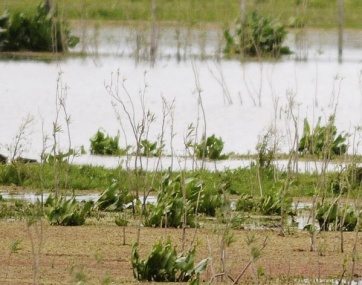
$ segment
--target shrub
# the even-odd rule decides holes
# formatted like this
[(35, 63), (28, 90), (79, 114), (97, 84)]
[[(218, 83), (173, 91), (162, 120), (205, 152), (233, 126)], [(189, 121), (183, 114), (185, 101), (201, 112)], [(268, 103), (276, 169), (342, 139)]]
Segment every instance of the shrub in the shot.
[(21, 13), (15, 13), (11, 15), (6, 10), (0, 18), (0, 51), (21, 51), (25, 50), (32, 51), (63, 52), (75, 46), (79, 42), (79, 38), (71, 35), (70, 30), (66, 22), (60, 19), (56, 7), (49, 9), (44, 3), (40, 3), (37, 9), (37, 14), (33, 17), (28, 17)]
[(207, 140), (204, 136), (200, 142), (201, 143), (196, 146), (196, 150), (197, 158), (201, 159), (204, 158), (208, 158), (214, 160), (226, 159), (229, 157), (226, 155), (222, 154), (222, 151), (224, 147), (224, 143), (222, 139), (220, 138), (216, 138), (214, 134), (213, 135), (208, 137)]
[(239, 25), (236, 29), (235, 35), (232, 35), (229, 29), (224, 32), (224, 36), (226, 41), (226, 46), (223, 52), (228, 56), (233, 56), (238, 54), (246, 56), (267, 56), (278, 57), (284, 54), (290, 54), (290, 51), (288, 47), (283, 47), (282, 45), (287, 35), (287, 32), (284, 25), (277, 19), (271, 20), (271, 18), (260, 16), (255, 11), (247, 15), (245, 21)]
[(196, 253), (195, 247), (188, 251), (187, 255), (177, 254), (174, 246), (172, 246), (170, 238), (168, 238), (165, 244), (161, 240), (153, 245), (152, 253), (145, 259), (141, 261), (138, 251), (138, 243), (135, 243), (132, 248), (132, 263), (134, 278), (140, 281), (169, 282), (187, 282), (198, 283), (200, 273), (204, 271), (207, 265), (208, 259), (204, 259), (194, 267), (194, 261)]
[(122, 150), (119, 146), (119, 134), (113, 138), (108, 135), (109, 134), (106, 135), (103, 131), (99, 129), (95, 135), (90, 139), (91, 147), (91, 154), (104, 155), (119, 155), (124, 154), (128, 151), (126, 150)]

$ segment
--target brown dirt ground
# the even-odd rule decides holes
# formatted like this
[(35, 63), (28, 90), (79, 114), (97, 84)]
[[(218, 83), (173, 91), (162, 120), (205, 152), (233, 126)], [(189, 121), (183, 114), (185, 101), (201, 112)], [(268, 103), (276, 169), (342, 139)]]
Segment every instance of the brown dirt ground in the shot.
[[(40, 221), (28, 228), (25, 221), (0, 221), (0, 284), (75, 284), (80, 280), (87, 280), (87, 283), (77, 284), (113, 284), (138, 283), (133, 279), (130, 255), (132, 244), (136, 241), (137, 231), (137, 226), (127, 226), (126, 231), (126, 245), (122, 245), (122, 229), (113, 223), (101, 224), (95, 220), (84, 226), (76, 227), (49, 226), (47, 222), (43, 221), (43, 233), (40, 232)], [(344, 254), (340, 249), (341, 240), (339, 232), (324, 232), (319, 234), (317, 238), (317, 252), (310, 252), (310, 236), (308, 232), (295, 232), (280, 236), (276, 230), (234, 230), (235, 241), (226, 250), (226, 269), (230, 276), (235, 279), (242, 271), (250, 259), (251, 246), (247, 246), (246, 239), (254, 234), (256, 241), (251, 245), (259, 247), (267, 237), (267, 244), (258, 260), (250, 266), (242, 277), (242, 284), (259, 282), (259, 284), (297, 284), (304, 278), (315, 280), (332, 278), (339, 279), (345, 267), (347, 277), (352, 271), (352, 251), (356, 233), (344, 233)], [(209, 281), (214, 274), (220, 272), (221, 264), (220, 260), (219, 241), (222, 230), (210, 229), (186, 229), (186, 245), (190, 246), (195, 237), (197, 244), (197, 261), (210, 255), (214, 257), (207, 270), (202, 276), (202, 280)], [(171, 236), (173, 244), (178, 245), (177, 249), (178, 253), (181, 247), (182, 235), (182, 229), (167, 229), (141, 228), (140, 243), (140, 254), (142, 259), (150, 252), (152, 245), (161, 238)], [(362, 274), (362, 263), (357, 257), (354, 272), (354, 279), (359, 278)], [(40, 256), (36, 281), (33, 283), (33, 263), (36, 256)], [(19, 249), (15, 252), (11, 252), (11, 246), (16, 240), (20, 240)], [(362, 246), (362, 237), (358, 237), (357, 246), (357, 252)], [(264, 275), (257, 277), (257, 269), (262, 267)], [(31, 246), (32, 241), (34, 246), (34, 253)], [(38, 252), (40, 242), (40, 255)]]

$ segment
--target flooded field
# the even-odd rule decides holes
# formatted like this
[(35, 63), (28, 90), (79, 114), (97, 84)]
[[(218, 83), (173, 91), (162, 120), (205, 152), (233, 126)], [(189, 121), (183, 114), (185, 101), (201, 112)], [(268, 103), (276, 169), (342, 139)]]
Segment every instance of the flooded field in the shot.
[[(205, 168), (214, 172), (256, 165), (254, 159), (231, 159), (216, 161), (200, 161), (191, 158), (186, 147), (189, 141), (199, 141), (203, 134), (215, 135), (225, 141), (224, 153), (247, 155), (256, 153), (256, 147), (266, 133), (272, 136), (278, 152), (287, 153), (292, 147), (296, 128), (301, 135), (305, 117), (313, 127), (320, 117), (324, 125), (333, 114), (338, 132), (349, 132), (350, 152), (362, 155), (360, 131), (362, 116), (362, 32), (346, 31), (342, 58), (338, 57), (336, 31), (307, 31), (300, 33), (291, 32), (286, 43), (295, 53), (277, 60), (266, 59), (240, 60), (223, 58), (223, 31), (212, 29), (199, 30), (195, 29), (159, 28), (155, 62), (150, 62), (150, 30), (108, 26), (100, 28), (79, 27), (76, 31), (83, 41), (69, 56), (51, 60), (43, 60), (36, 57), (0, 58), (0, 155), (40, 159), (42, 153), (53, 153), (76, 149), (80, 155), (70, 156), (70, 163), (82, 165), (87, 164), (112, 168), (121, 166), (126, 172), (142, 164), (142, 171), (163, 170), (178, 171)], [(78, 227), (58, 226), (54, 219), (34, 221), (27, 216), (23, 219), (11, 216), (11, 210), (22, 204), (19, 200), (35, 203), (39, 200), (45, 201), (53, 191), (59, 190), (58, 179), (54, 174), (54, 186), (45, 188), (43, 197), (26, 186), (5, 186), (0, 191), (4, 217), (1, 221), (0, 277), (18, 284), (29, 284), (29, 280), (38, 278), (43, 283), (71, 284), (84, 275), (90, 284), (135, 283), (130, 259), (131, 245), (140, 242), (144, 252), (149, 251), (156, 238), (170, 236), (180, 246), (197, 244), (198, 257), (210, 257), (210, 265), (202, 277), (202, 281), (213, 280), (219, 270), (234, 282), (246, 272), (242, 282), (265, 284), (361, 284), (361, 263), (357, 257), (357, 246), (361, 246), (358, 230), (345, 232), (337, 228), (352, 225), (345, 222), (345, 217), (360, 217), (359, 202), (350, 200), (344, 205), (340, 200), (344, 188), (338, 188), (338, 197), (325, 212), (315, 213), (321, 208), (313, 193), (322, 193), (317, 182), (310, 187), (309, 197), (299, 197), (298, 190), (308, 191), (299, 187), (292, 198), (285, 196), (293, 187), (289, 177), (267, 177), (275, 183), (270, 188), (272, 195), (263, 192), (259, 170), (247, 179), (258, 180), (254, 185), (243, 179), (232, 189), (241, 194), (240, 185), (254, 189), (249, 196), (228, 196), (228, 188), (237, 176), (221, 177), (211, 181), (213, 192), (205, 198), (202, 183), (196, 181), (197, 174), (186, 182), (183, 177), (163, 186), (153, 181), (155, 188), (146, 189), (148, 172), (144, 174), (144, 185), (133, 184), (133, 176), (116, 184), (113, 176), (106, 177), (111, 186), (92, 191), (87, 188), (71, 188), (80, 207), (98, 201), (102, 190), (117, 201), (104, 208), (94, 207), (85, 224)], [(142, 157), (136, 162), (133, 156), (106, 157), (90, 154), (90, 140), (100, 128), (113, 137), (119, 134), (121, 147), (136, 146), (135, 129), (145, 127), (143, 139), (161, 142), (165, 145), (162, 157)], [(142, 219), (122, 209), (140, 197), (151, 203), (149, 214), (160, 213), (161, 222), (146, 225), (150, 218)], [(343, 169), (346, 164), (298, 161), (297, 172), (332, 171)], [(193, 191), (198, 193), (195, 211), (199, 228), (186, 224), (190, 202), (186, 200), (186, 184), (195, 179)], [(212, 216), (200, 211), (199, 201), (210, 202), (214, 198), (220, 199), (220, 206)], [(184, 214), (182, 229), (164, 224), (172, 211)], [(344, 212), (343, 221), (335, 217), (334, 228), (324, 215), (333, 207)], [(286, 170), (288, 161), (280, 159), (273, 161), (278, 169)], [(249, 205), (249, 211), (237, 207), (239, 198)], [(183, 191), (182, 208), (170, 208), (182, 199), (176, 195)], [(156, 196), (161, 188), (173, 195), (162, 199), (162, 195)], [(48, 211), (53, 214), (58, 206), (55, 202)], [(91, 179), (89, 172), (83, 172), (78, 176)], [(119, 196), (135, 190), (136, 196)], [(23, 203), (24, 209), (31, 210), (34, 205)], [(360, 226), (359, 218), (354, 227)], [(149, 120), (144, 123), (145, 114)]]
[[(156, 118), (149, 127), (147, 138), (151, 141), (157, 140), (164, 132), (165, 155), (184, 155), (186, 135), (191, 124), (197, 129), (200, 139), (205, 127), (207, 135), (214, 134), (225, 142), (225, 152), (241, 154), (255, 153), (255, 147), (262, 136), (272, 127), (278, 134), (280, 151), (288, 151), (292, 142), (290, 135), (293, 126), (290, 117), (291, 111), (297, 118), (301, 133), (304, 118), (308, 118), (311, 125), (315, 125), (320, 115), (324, 123), (335, 112), (338, 131), (353, 133), (361, 123), (362, 94), (361, 87), (361, 42), (360, 32), (348, 32), (345, 36), (345, 46), (341, 63), (337, 56), (337, 36), (335, 32), (309, 32), (303, 35), (290, 34), (287, 43), (295, 53), (279, 60), (248, 61), (226, 60), (221, 58), (222, 36), (218, 30), (205, 31), (165, 29), (160, 31), (156, 63), (152, 66), (148, 60), (142, 60), (142, 54), (147, 54), (147, 31), (136, 31), (125, 28), (110, 27), (76, 32), (83, 36), (84, 45), (80, 45), (76, 51), (86, 50), (87, 56), (71, 57), (57, 61), (44, 61), (32, 59), (1, 59), (0, 64), (0, 119), (1, 123), (0, 142), (0, 152), (6, 155), (14, 140), (21, 124), (29, 115), (31, 122), (26, 129), (27, 139), (23, 147), (24, 155), (38, 159), (44, 146), (44, 137), (49, 138), (46, 147), (50, 145), (53, 123), (56, 119), (56, 96), (60, 94), (63, 98), (67, 113), (71, 118), (69, 127), (72, 147), (89, 150), (89, 140), (100, 127), (114, 137), (120, 130), (120, 142), (122, 146), (135, 144), (131, 127), (123, 112), (121, 119), (122, 125), (117, 119), (109, 90), (119, 93), (128, 110), (134, 109), (134, 117), (136, 121), (140, 120), (143, 110), (149, 110)], [(64, 115), (61, 111), (58, 119), (63, 131), (57, 142), (66, 149), (69, 144)], [(357, 145), (353, 152), (362, 153)], [(202, 113), (200, 101), (204, 109), (205, 119)], [(163, 114), (167, 105), (168, 115)], [(119, 102), (115, 110), (121, 110)]]

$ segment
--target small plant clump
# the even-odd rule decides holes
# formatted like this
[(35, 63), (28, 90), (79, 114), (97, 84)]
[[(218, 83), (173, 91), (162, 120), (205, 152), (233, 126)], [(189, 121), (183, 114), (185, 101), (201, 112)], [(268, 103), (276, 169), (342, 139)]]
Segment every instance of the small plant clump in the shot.
[(264, 56), (279, 57), (285, 54), (290, 54), (291, 52), (289, 48), (282, 45), (287, 36), (287, 32), (284, 25), (277, 19), (271, 19), (267, 17), (261, 16), (254, 11), (246, 16), (245, 20), (237, 27), (234, 36), (228, 28), (224, 33), (224, 35), (226, 42), (226, 46), (223, 53), (227, 56), (233, 56), (238, 55), (256, 57), (266, 57)]
[(222, 139), (217, 137), (213, 134), (212, 136), (206, 137), (208, 138), (203, 137), (200, 143), (196, 146), (196, 150), (197, 158), (201, 159), (206, 158), (213, 160), (218, 160), (227, 159), (228, 157), (227, 155), (223, 154), (222, 153), (224, 147), (224, 143)]
[(291, 213), (292, 198), (288, 197), (283, 201), (280, 196), (281, 196), (277, 190), (271, 193), (260, 197), (255, 198), (255, 197), (249, 194), (241, 194), (238, 199), (236, 203), (236, 211), (248, 212), (248, 213), (252, 212), (263, 215), (268, 216), (277, 215), (281, 215), (282, 203), (287, 213)]
[(91, 147), (91, 154), (102, 155), (120, 155), (125, 154), (128, 150), (124, 150), (119, 147), (119, 133), (118, 135), (114, 137), (110, 137), (107, 133), (107, 136), (103, 131), (99, 129), (95, 135), (90, 139)]
[[(317, 203), (316, 210), (316, 220), (318, 221), (319, 227), (321, 231), (330, 231), (328, 230), (337, 231), (354, 231), (358, 225), (358, 220), (361, 216), (361, 213), (352, 206), (341, 206), (336, 203), (332, 203), (324, 201), (323, 203)], [(312, 227), (311, 223), (305, 226), (305, 229), (310, 230)]]
[(324, 156), (329, 158), (333, 156), (344, 155), (347, 151), (348, 147), (345, 143), (349, 135), (344, 133), (343, 132), (337, 135), (337, 129), (334, 123), (335, 117), (330, 115), (328, 122), (325, 126), (321, 126), (321, 118), (319, 117), (318, 121), (314, 129), (312, 131), (307, 119), (304, 120), (304, 128), (303, 135), (299, 142), (298, 151), (303, 155), (308, 155)]
[(131, 202), (131, 198), (128, 191), (124, 190), (123, 192), (120, 188), (120, 183), (116, 181), (115, 181), (105, 190), (101, 193), (99, 198), (95, 204), (95, 208), (96, 208), (101, 211), (121, 211), (127, 203)]
[(145, 259), (141, 261), (138, 251), (138, 243), (134, 243), (132, 250), (132, 263), (134, 278), (140, 281), (167, 282), (190, 282), (190, 284), (198, 284), (199, 276), (206, 268), (208, 259), (202, 259), (195, 267), (194, 262), (196, 252), (195, 247), (188, 251), (187, 255), (177, 254), (174, 246), (172, 246), (170, 237), (164, 244), (161, 240), (153, 245), (152, 253)]
[[(201, 185), (199, 181), (193, 177), (182, 179), (181, 174), (174, 178), (167, 174), (162, 179), (162, 184), (158, 192), (157, 199), (157, 204), (149, 204), (145, 213), (145, 226), (150, 227), (169, 227), (180, 228), (184, 222), (185, 224), (191, 227), (195, 227), (195, 218), (196, 204), (202, 204), (202, 198), (199, 197), (198, 193), (201, 192)], [(182, 189), (184, 186), (186, 193), (185, 197), (183, 197)]]
[(0, 18), (0, 51), (25, 51), (48, 52), (64, 52), (71, 48), (75, 47), (79, 41), (79, 38), (71, 35), (70, 29), (65, 21), (60, 19), (56, 7), (50, 7), (44, 3), (40, 3), (37, 9), (37, 14), (32, 17), (28, 17), (23, 14), (18, 12), (11, 14), (6, 10)]
[(148, 141), (150, 140), (144, 139), (146, 140), (142, 140), (140, 144), (141, 155), (147, 157), (154, 157), (162, 155), (163, 146), (158, 147), (157, 142), (158, 141), (152, 142)]
[(49, 195), (45, 203), (45, 206), (48, 207), (47, 217), (51, 225), (72, 226), (80, 226), (84, 224), (87, 216), (89, 214), (92, 207), (92, 202), (90, 201), (86, 202), (83, 204), (78, 203), (74, 197), (67, 199), (63, 196), (59, 196)]

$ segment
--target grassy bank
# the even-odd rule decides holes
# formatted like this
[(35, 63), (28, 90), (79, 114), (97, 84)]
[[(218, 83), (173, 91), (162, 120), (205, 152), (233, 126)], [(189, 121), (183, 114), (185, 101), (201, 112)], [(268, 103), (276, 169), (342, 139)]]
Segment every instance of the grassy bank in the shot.
[[(159, 189), (166, 171), (150, 172), (145, 172), (139, 173), (121, 168), (109, 169), (104, 167), (85, 165), (81, 166), (75, 165), (68, 166), (63, 164), (59, 170), (62, 174), (58, 187), (63, 190), (85, 190), (93, 192), (101, 192), (111, 185), (114, 181), (118, 181), (124, 191), (131, 191), (135, 190), (135, 185), (144, 185), (144, 189)], [(190, 171), (186, 176), (201, 179), (205, 192), (216, 193), (224, 191), (236, 196), (243, 195), (241, 194), (259, 196), (262, 188), (263, 194), (272, 195), (280, 190), (282, 181), (286, 175), (285, 171), (280, 171), (273, 167), (259, 169), (255, 166), (248, 168), (227, 169), (221, 172), (216, 172), (204, 170)], [(53, 165), (47, 163), (43, 165), (37, 163), (33, 164), (29, 164), (15, 163), (17, 164), (0, 165), (0, 185), (5, 186), (13, 186), (24, 187), (36, 192), (40, 189), (47, 191), (54, 189), (54, 178), (56, 174)], [(311, 173), (299, 173), (293, 177), (294, 182), (289, 194), (294, 197), (312, 197), (315, 193), (315, 188), (320, 180), (318, 175), (313, 172)], [(342, 174), (332, 172), (328, 174), (326, 183), (328, 189), (327, 196), (333, 197), (337, 194), (334, 185), (340, 182)], [(359, 192), (359, 185), (351, 185), (352, 190), (349, 194), (353, 197), (357, 197)], [(179, 173), (175, 172), (172, 177), (176, 177)], [(346, 173), (343, 175), (350, 175)], [(133, 187), (129, 188), (131, 184)]]
[[(158, 21), (165, 22), (171, 22), (183, 25), (202, 25), (208, 23), (212, 23), (225, 26), (239, 17), (240, 11), (240, 0), (226, 0), (222, 1), (216, 0), (156, 0), (156, 17)], [(102, 1), (90, 0), (80, 0), (76, 1), (64, 0), (52, 0), (57, 3), (61, 12), (67, 19), (76, 20), (88, 20), (117, 21), (126, 22), (131, 21), (144, 22), (151, 20), (151, 1), (147, 0), (106, 0)], [(309, 1), (304, 14), (303, 0), (247, 0), (247, 7), (248, 11), (256, 9), (262, 14), (279, 17), (286, 24), (304, 19), (306, 28), (333, 28), (337, 27), (337, 14), (338, 12), (337, 1), (323, 0), (313, 0)], [(362, 2), (358, 0), (345, 0), (345, 27), (348, 28), (358, 29), (362, 27), (362, 21), (360, 16), (362, 12)], [(13, 11), (20, 11), (29, 14), (35, 13), (37, 6), (41, 0), (29, 0), (25, 1), (17, 0), (5, 0), (0, 2), (0, 14), (6, 9)]]

